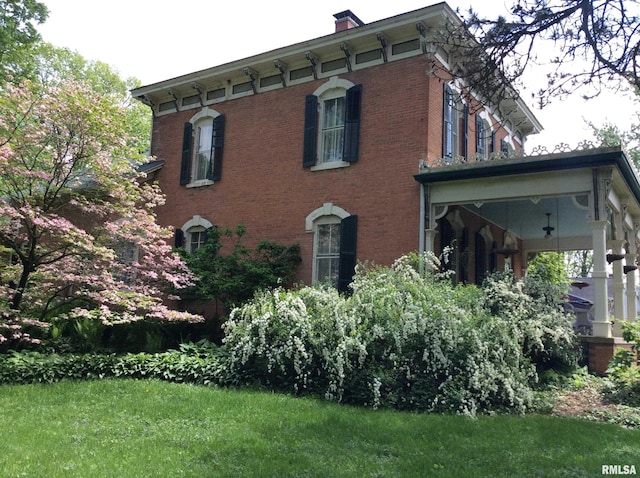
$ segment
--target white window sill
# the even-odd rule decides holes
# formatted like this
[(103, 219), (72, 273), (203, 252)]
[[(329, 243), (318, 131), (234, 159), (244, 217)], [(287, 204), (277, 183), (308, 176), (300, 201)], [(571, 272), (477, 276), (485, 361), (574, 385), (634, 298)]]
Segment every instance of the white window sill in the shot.
[(318, 171), (348, 167), (352, 164), (350, 162), (340, 161), (331, 161), (327, 162), (321, 163), (315, 166), (311, 167), (311, 171)]
[(198, 180), (187, 184), (186, 187), (189, 188), (193, 188), (205, 186), (214, 184), (214, 181), (205, 179), (206, 180)]

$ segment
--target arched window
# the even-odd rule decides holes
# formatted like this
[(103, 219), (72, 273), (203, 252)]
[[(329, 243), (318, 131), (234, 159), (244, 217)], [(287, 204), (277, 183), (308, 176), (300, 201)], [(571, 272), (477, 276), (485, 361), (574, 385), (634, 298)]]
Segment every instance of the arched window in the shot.
[(306, 97), (305, 112), (303, 166), (318, 169), (324, 169), (347, 166), (358, 159), (359, 149), (360, 116), (362, 87), (337, 77), (333, 77), (316, 90), (313, 94)]
[(198, 215), (196, 215), (184, 224), (181, 229), (176, 229), (175, 244), (176, 247), (183, 247), (189, 254), (194, 252), (205, 244), (207, 240), (207, 232), (210, 228), (214, 227), (212, 223)]
[(357, 236), (357, 216), (351, 214), (341, 208), (330, 203), (326, 203), (308, 215), (305, 222), (307, 232), (313, 233), (313, 254), (312, 277), (313, 283), (329, 283), (341, 292), (346, 292), (355, 272)]
[(209, 108), (204, 108), (194, 116), (184, 126), (182, 156), (180, 178), (180, 184), (192, 187), (207, 185), (221, 179), (225, 117), (216, 111)]
[(476, 160), (481, 160), (479, 161), (487, 160), (491, 151), (494, 138), (491, 128), (488, 115), (485, 111), (475, 114), (475, 133), (476, 155)]
[(444, 159), (451, 160), (456, 157), (461, 157), (466, 160), (468, 153), (468, 107), (462, 100), (458, 92), (449, 84), (445, 84), (444, 88), (443, 107), (443, 142), (442, 155)]

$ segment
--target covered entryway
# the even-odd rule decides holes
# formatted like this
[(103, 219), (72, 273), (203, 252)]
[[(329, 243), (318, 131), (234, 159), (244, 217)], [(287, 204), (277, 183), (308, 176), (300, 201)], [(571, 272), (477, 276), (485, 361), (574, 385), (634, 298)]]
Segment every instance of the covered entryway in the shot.
[(503, 157), (500, 153), (488, 161), (458, 162), (439, 161), (421, 169), (415, 178), (421, 185), (422, 199), (421, 218), (423, 251), (441, 252), (443, 246), (455, 238), (456, 274), (462, 281), (477, 282), (487, 270), (510, 268), (518, 274), (525, 274), (528, 258), (541, 251), (593, 250), (592, 292), (594, 307), (593, 337), (611, 339), (620, 335), (619, 330), (612, 327), (608, 301), (607, 278), (612, 275), (613, 299), (613, 316), (633, 321), (637, 314), (636, 296), (637, 274), (636, 267), (640, 222), (640, 183), (634, 167), (620, 148), (596, 148), (576, 151), (518, 157)]

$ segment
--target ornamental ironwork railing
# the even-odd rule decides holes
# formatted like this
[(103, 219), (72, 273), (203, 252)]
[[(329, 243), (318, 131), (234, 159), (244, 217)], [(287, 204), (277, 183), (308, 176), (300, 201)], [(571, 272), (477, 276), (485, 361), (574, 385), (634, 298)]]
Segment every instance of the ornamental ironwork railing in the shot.
[(562, 153), (567, 153), (598, 149), (591, 141), (581, 141), (574, 149), (568, 143), (561, 143), (551, 150), (544, 146), (536, 146), (530, 153), (526, 153), (522, 150), (515, 150), (507, 152), (499, 151), (493, 152), (489, 155), (478, 153), (467, 158), (461, 156), (445, 157), (441, 157), (428, 164), (424, 161), (420, 162), (419, 167), (420, 171), (431, 169), (461, 165), (494, 161), (509, 160), (524, 160), (541, 156)]

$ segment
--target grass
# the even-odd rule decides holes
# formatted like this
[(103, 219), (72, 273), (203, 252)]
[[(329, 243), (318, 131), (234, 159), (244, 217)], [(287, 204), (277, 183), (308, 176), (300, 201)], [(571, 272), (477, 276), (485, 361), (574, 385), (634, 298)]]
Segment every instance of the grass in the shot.
[(246, 477), (517, 477), (577, 477), (600, 476), (602, 464), (629, 464), (640, 470), (640, 430), (630, 430), (614, 425), (536, 415), (468, 418), (359, 409), (311, 399), (303, 399), (269, 393), (190, 386), (157, 381), (107, 380), (87, 382), (63, 382), (51, 385), (0, 386), (0, 476), (5, 477)]

